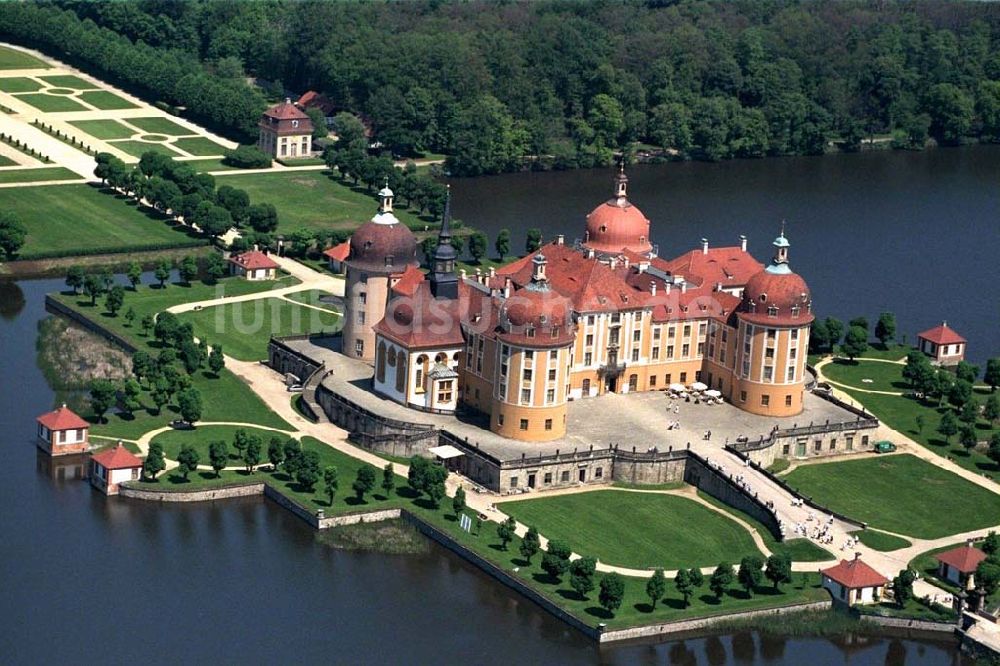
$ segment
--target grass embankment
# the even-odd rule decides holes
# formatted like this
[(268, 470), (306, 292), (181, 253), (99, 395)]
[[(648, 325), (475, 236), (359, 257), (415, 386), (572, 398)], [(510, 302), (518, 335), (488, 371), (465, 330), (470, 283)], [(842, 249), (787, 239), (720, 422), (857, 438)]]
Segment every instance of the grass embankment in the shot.
[[(97, 187), (83, 184), (0, 189), (0, 209), (15, 212), (29, 233), (18, 258), (28, 259), (50, 256), (123, 252), (205, 244), (205, 240), (149, 209), (137, 209), (134, 203), (101, 191)], [(50, 169), (36, 169), (17, 173), (36, 174), (33, 179), (50, 179), (41, 173)], [(79, 177), (65, 169), (55, 168), (57, 179), (62, 172), (73, 178)]]
[(165, 457), (171, 460), (177, 460), (181, 448), (186, 445), (194, 448), (199, 453), (199, 464), (206, 465), (210, 464), (209, 450), (211, 442), (219, 440), (225, 441), (229, 447), (230, 461), (227, 466), (240, 466), (244, 464), (237, 451), (231, 446), (237, 430), (243, 430), (260, 438), (262, 442), (261, 460), (267, 461), (267, 448), (271, 438), (276, 437), (283, 442), (289, 438), (287, 434), (274, 430), (235, 426), (212, 425), (193, 428), (168, 431), (155, 436), (152, 441), (160, 443), (163, 447)]
[[(355, 189), (330, 176), (324, 171), (303, 171), (290, 173), (247, 174), (227, 176), (220, 183), (244, 190), (249, 194), (251, 201), (265, 201), (274, 205), (280, 213), (278, 232), (286, 235), (296, 229), (306, 228), (315, 231), (345, 230), (352, 231), (376, 214), (378, 205), (377, 200), (362, 188)], [(415, 225), (425, 224), (417, 216), (396, 203), (395, 214), (402, 222)]]
[(326, 332), (332, 333), (339, 329), (341, 316), (333, 312), (297, 305), (280, 298), (268, 298), (211, 307), (179, 314), (179, 320), (193, 324), (195, 337), (223, 341), (225, 354), (241, 360), (252, 361), (267, 359), (267, 345), (271, 336), (284, 336)]
[(411, 525), (400, 520), (393, 520), (376, 523), (365, 523), (331, 528), (316, 532), (316, 542), (334, 549), (341, 550), (373, 552), (390, 555), (405, 555), (424, 554), (430, 552), (430, 541)]
[[(41, 167), (37, 168), (11, 169), (0, 171), (0, 183), (25, 183), (68, 180), (78, 180), (82, 178), (72, 171), (63, 167)], [(28, 191), (41, 189), (48, 190), (53, 188), (68, 189), (88, 186), (81, 184), (79, 185), (60, 185), (42, 186), (30, 188), (6, 188), (0, 191), (0, 198), (6, 210), (12, 207), (7, 205), (7, 200), (11, 197), (7, 192), (13, 193), (16, 189), (18, 196), (26, 195)], [(68, 220), (51, 219), (51, 226), (56, 228), (68, 226)], [(32, 229), (28, 228), (29, 236), (24, 247), (28, 247), (28, 253), (32, 251), (28, 244), (31, 239)], [(38, 241), (39, 231), (36, 226), (36, 244)], [(24, 216), (19, 216), (20, 220), (24, 221)], [(22, 247), (22, 254), (26, 251)]]
[(0, 46), (0, 70), (27, 69), (45, 69), (52, 68), (50, 64), (27, 53), (4, 46)]
[[(91, 306), (89, 298), (66, 293), (54, 295), (57, 300), (154, 355), (159, 353), (161, 345), (150, 335), (144, 334), (139, 325), (145, 314), (158, 314), (172, 305), (211, 298), (221, 295), (238, 295), (263, 291), (272, 287), (274, 283), (248, 281), (236, 278), (227, 278), (217, 284), (195, 283), (190, 286), (173, 284), (163, 289), (140, 285), (138, 292), (127, 290), (123, 309), (115, 318), (106, 312), (102, 304)], [(203, 404), (202, 420), (245, 422), (282, 429), (290, 429), (287, 423), (270, 410), (253, 391), (228, 370), (223, 370), (218, 377), (207, 371), (200, 371), (192, 375), (192, 385), (200, 391)], [(143, 407), (130, 418), (116, 414), (106, 415), (106, 423), (96, 424), (92, 431), (96, 434), (135, 439), (150, 430), (164, 426), (177, 417), (179, 411), (174, 404), (166, 406), (162, 413), (157, 413), (149, 393), (144, 391), (141, 397)], [(130, 306), (137, 314), (135, 324), (128, 326), (123, 314)], [(225, 339), (209, 338), (208, 343), (222, 344), (225, 350)], [(288, 277), (278, 284), (295, 284), (295, 279)]]
[(806, 538), (795, 538), (778, 541), (766, 526), (745, 512), (730, 506), (707, 494), (699, 491), (699, 496), (710, 503), (728, 513), (741, 519), (751, 525), (759, 534), (768, 550), (777, 554), (787, 554), (793, 561), (808, 562), (819, 562), (833, 560), (835, 556)]
[(851, 534), (857, 537), (861, 543), (875, 550), (886, 552), (892, 551), (911, 546), (911, 542), (900, 537), (875, 530), (870, 529), (854, 531)]
[(940, 468), (910, 455), (903, 454), (798, 467), (785, 477), (786, 481), (800, 493), (833, 510), (891, 532), (930, 539), (1000, 524), (1000, 496)]
[(867, 361), (860, 359), (853, 362), (846, 359), (836, 359), (822, 367), (823, 375), (832, 381), (862, 389), (876, 391), (905, 391), (908, 387), (901, 373), (903, 366), (897, 364), (880, 361)]
[(655, 568), (674, 569), (714, 565), (723, 560), (739, 561), (743, 556), (759, 553), (747, 531), (734, 521), (688, 498), (666, 494), (600, 490), (592, 492), (502, 503), (502, 510), (524, 524), (537, 526), (547, 537), (572, 543), (579, 554), (595, 556), (603, 563), (634, 568)]

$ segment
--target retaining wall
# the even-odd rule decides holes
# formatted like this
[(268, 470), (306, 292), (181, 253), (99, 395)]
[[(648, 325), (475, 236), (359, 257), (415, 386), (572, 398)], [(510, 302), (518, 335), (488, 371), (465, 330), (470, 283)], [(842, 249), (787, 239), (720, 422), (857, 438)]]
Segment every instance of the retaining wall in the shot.
[(874, 615), (856, 612), (855, 615), (861, 619), (867, 621), (886, 627), (914, 630), (928, 632), (946, 633), (950, 635), (955, 634), (957, 627), (955, 623), (916, 619), (912, 619)]
[(148, 501), (153, 501), (173, 503), (199, 502), (261, 495), (266, 494), (264, 482), (249, 482), (244, 484), (232, 486), (193, 491), (179, 491), (147, 489), (132, 485), (121, 484), (118, 491), (121, 496)]
[(123, 350), (131, 354), (137, 351), (136, 347), (122, 337), (82, 314), (54, 299), (50, 295), (46, 295), (45, 300), (46, 311), (69, 318), (76, 324), (106, 339)]
[(778, 541), (784, 540), (776, 514), (761, 501), (733, 481), (729, 476), (714, 468), (698, 455), (688, 452), (688, 459), (683, 480), (724, 503), (740, 510), (762, 523)]

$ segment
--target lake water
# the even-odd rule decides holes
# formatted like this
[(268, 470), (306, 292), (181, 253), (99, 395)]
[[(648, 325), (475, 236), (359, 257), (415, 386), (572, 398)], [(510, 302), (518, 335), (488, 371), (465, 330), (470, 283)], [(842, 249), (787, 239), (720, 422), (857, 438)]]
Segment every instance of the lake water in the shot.
[[(886, 310), (896, 313), (899, 333), (914, 343), (916, 333), (945, 321), (969, 340), (969, 358), (981, 365), (1000, 350), (1000, 145), (909, 152), (881, 152), (710, 163), (692, 162), (630, 167), (629, 198), (651, 221), (651, 235), (662, 257), (671, 258), (697, 247), (703, 237), (713, 246), (737, 245), (740, 233), (749, 237), (749, 250), (765, 264), (772, 254), (771, 242), (786, 219), (791, 265), (810, 284), (816, 314), (848, 319), (865, 314), (873, 327), (879, 313)], [(486, 232), (492, 242), (500, 228), (512, 229), (512, 249), (523, 251), (524, 229), (539, 226), (547, 240), (564, 233), (568, 242), (583, 236), (585, 215), (612, 194), (613, 169), (514, 174), (452, 182), (454, 216)]]
[[(433, 547), (429, 555), (398, 557), (332, 551), (315, 543), (310, 527), (260, 498), (194, 506), (161, 506), (100, 496), (66, 469), (52, 471), (33, 444), (35, 416), (53, 407), (54, 395), (36, 364), (35, 342), (45, 293), (62, 287), (60, 279), (0, 284), (0, 438), (6, 475), (0, 489), (0, 528), (6, 539), (0, 550), (0, 663), (249, 663), (280, 662), (398, 663), (803, 664), (965, 664), (950, 643), (885, 638), (842, 640), (767, 637), (748, 633), (601, 649), (443, 549)], [(900, 316), (902, 329), (915, 330), (945, 316), (972, 341), (974, 355), (997, 347), (996, 249), (1000, 150), (979, 148), (921, 153), (638, 167), (631, 172), (633, 198), (654, 221), (655, 237), (664, 256), (692, 247), (703, 234), (718, 244), (746, 232), (761, 259), (782, 217), (788, 218), (794, 264), (811, 282), (819, 312), (845, 317), (890, 306)], [(503, 225), (524, 229), (530, 219), (545, 219), (547, 233), (579, 234), (584, 214), (609, 191), (607, 172), (507, 176), (459, 183), (455, 190), (458, 215), (494, 233)]]

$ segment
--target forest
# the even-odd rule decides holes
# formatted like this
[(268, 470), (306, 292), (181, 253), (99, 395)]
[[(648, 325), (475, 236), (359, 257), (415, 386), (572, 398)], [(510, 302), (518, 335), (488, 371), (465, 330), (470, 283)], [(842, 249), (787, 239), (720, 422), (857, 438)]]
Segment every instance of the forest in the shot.
[(673, 158), (714, 160), (793, 154), (821, 154), (832, 147), (856, 151), (872, 140), (899, 148), (922, 148), (931, 140), (944, 144), (1000, 140), (1000, 5), (976, 2), (856, 2), (608, 0), (345, 2), (154, 0), (115, 2), (63, 1), (7, 6), (0, 20), (0, 35), (96, 66), (110, 78), (140, 87), (243, 140), (251, 139), (265, 96), (316, 89), (370, 124), (379, 143), (398, 157), (443, 152), (453, 175), (474, 175), (530, 168), (571, 168), (608, 164), (620, 150), (641, 150)]

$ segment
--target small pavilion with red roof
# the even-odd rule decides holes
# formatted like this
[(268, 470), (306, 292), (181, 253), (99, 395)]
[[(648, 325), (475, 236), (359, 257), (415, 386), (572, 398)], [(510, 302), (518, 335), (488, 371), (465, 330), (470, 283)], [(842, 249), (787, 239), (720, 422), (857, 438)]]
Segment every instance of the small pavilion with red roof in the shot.
[(348, 240), (327, 249), (322, 253), (328, 262), (329, 269), (333, 272), (339, 274), (344, 272), (346, 267), (344, 263), (350, 252), (350, 240)]
[(823, 587), (830, 592), (835, 602), (850, 606), (860, 604), (878, 603), (882, 598), (885, 586), (889, 583), (888, 579), (860, 559), (860, 552), (851, 560), (842, 560), (839, 564), (821, 571)]
[(262, 251), (255, 249), (239, 254), (234, 254), (229, 259), (232, 274), (244, 277), (248, 280), (272, 280), (276, 278), (276, 272), (280, 265)]
[(966, 339), (949, 327), (945, 321), (940, 325), (917, 334), (918, 344), (918, 349), (932, 358), (934, 362), (943, 365), (954, 365), (965, 359)]
[(107, 449), (93, 455), (91, 459), (90, 481), (92, 485), (108, 495), (115, 495), (119, 493), (119, 484), (126, 481), (138, 479), (144, 462), (125, 448), (120, 440), (116, 447)]
[(271, 107), (264, 112), (258, 125), (259, 131), (258, 148), (269, 156), (280, 159), (310, 157), (312, 152), (312, 133), (314, 128), (311, 120), (307, 114), (286, 98), (284, 102)]
[(76, 454), (86, 452), (89, 447), (89, 423), (84, 420), (63, 404), (62, 406), (37, 418), (38, 427), (37, 436), (37, 441), (39, 448), (54, 456)]
[(969, 540), (966, 545), (939, 553), (935, 557), (939, 563), (939, 576), (955, 584), (963, 587), (967, 585), (972, 588), (972, 576), (981, 562), (987, 558), (986, 553), (973, 546), (973, 541)]

